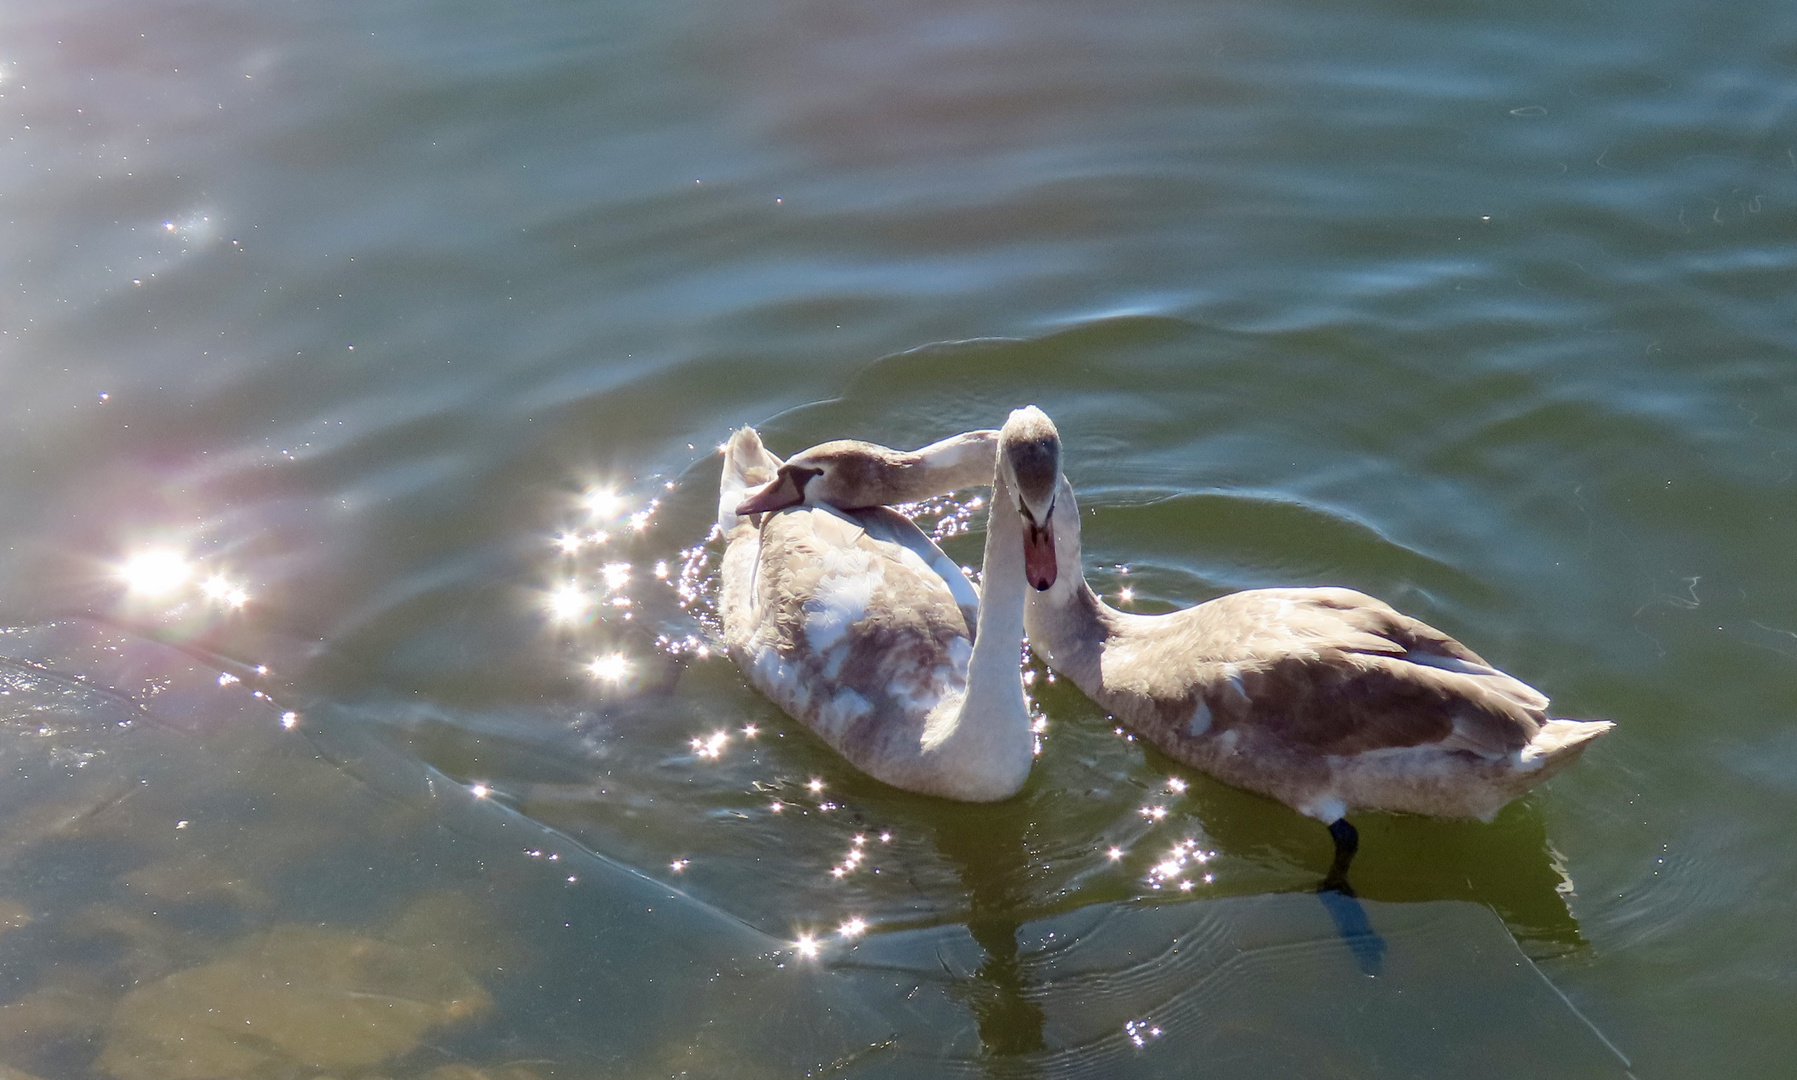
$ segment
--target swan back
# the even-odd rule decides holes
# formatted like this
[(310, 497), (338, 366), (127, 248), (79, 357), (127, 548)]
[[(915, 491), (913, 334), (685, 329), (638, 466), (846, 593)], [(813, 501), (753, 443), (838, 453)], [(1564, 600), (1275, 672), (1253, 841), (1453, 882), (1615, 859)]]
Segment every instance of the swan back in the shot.
[(895, 786), (962, 800), (1007, 798), (1025, 781), (1034, 754), (1017, 661), (1022, 639), (1022, 570), (995, 559), (995, 548), (1022, 561), (1014, 513), (995, 512), (987, 540), (987, 580), (1010, 585), (1001, 614), (994, 615), (959, 568), (908, 520), (883, 506), (852, 510), (810, 500), (838, 488), (816, 484), (820, 461), (850, 477), (863, 461), (873, 463), (861, 476), (901, 470), (901, 481), (881, 488), (913, 499), (941, 493), (929, 485), (963, 485), (968, 474), (993, 483), (995, 432), (978, 432), (924, 448), (921, 463), (872, 444), (828, 444), (828, 454), (815, 447), (782, 464), (745, 428), (727, 444), (718, 518), (727, 540), (720, 605), (726, 646), (755, 686), (864, 771)]
[[(745, 667), (756, 686), (857, 764), (898, 762), (919, 745), (932, 713), (945, 704), (958, 705), (966, 686), (974, 628), (946, 581), (911, 548), (882, 538), (910, 524), (886, 508), (851, 514), (829, 508), (796, 508), (768, 516), (755, 540), (758, 571), (746, 583), (740, 574), (726, 577), (725, 612), (748, 617), (726, 620), (726, 644), (745, 659)], [(903, 787), (903, 772), (874, 765), (869, 771)]]

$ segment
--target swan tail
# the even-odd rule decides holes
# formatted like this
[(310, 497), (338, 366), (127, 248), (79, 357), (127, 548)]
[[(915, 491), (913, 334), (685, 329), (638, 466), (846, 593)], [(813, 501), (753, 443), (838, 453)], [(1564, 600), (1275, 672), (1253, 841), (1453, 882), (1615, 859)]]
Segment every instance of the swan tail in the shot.
[(1545, 722), (1537, 733), (1520, 752), (1520, 759), (1525, 768), (1550, 774), (1571, 763), (1581, 754), (1591, 741), (1613, 729), (1616, 725), (1610, 720), (1585, 721), (1564, 719), (1550, 719)]
[(733, 510), (743, 502), (747, 492), (772, 480), (783, 462), (766, 449), (754, 428), (746, 426), (733, 433), (725, 445), (723, 467), (720, 483), (719, 525), (727, 533), (740, 520)]

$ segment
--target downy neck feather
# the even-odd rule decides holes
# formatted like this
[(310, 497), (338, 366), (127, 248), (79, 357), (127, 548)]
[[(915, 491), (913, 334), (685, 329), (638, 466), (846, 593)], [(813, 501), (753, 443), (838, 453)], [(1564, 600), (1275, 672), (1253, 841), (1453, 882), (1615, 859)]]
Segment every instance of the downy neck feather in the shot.
[(1021, 520), (1002, 468), (997, 468), (982, 567), (982, 594), (965, 695), (956, 708), (952, 702), (927, 722), (922, 738), (923, 750), (946, 765), (945, 776), (963, 799), (998, 800), (1014, 794), (1026, 780), (1034, 755), (1034, 737), (1022, 687), (1020, 664), (1023, 637), (1025, 580)]
[(1102, 648), (1122, 614), (1104, 604), (1088, 585), (1083, 570), (1079, 507), (1069, 482), (1063, 475), (1058, 482), (1054, 519), (1057, 579), (1047, 591), (1028, 590), (1023, 622), (1032, 648), (1056, 669), (1083, 687), (1099, 679)]

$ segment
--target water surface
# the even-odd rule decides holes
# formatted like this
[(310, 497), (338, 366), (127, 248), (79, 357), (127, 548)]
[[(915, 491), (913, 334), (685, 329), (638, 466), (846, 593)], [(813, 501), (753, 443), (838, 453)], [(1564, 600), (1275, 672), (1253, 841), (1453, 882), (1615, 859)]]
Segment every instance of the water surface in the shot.
[[(1782, 1075), (1793, 1046), (1797, 788), (1793, 265), (1797, 263), (1796, 14), (1781, 4), (1016, 3), (251, 4), (92, 1), (0, 11), (0, 371), (8, 407), (0, 485), (0, 625), (10, 626), (3, 757), (19, 778), (0, 806), (0, 1064), (46, 1077), (282, 1075), (302, 1065), (345, 1076), (750, 1074), (971, 1075)], [(750, 422), (782, 453), (844, 435), (913, 447), (1029, 403), (1056, 417), (1084, 508), (1088, 575), (1112, 601), (1155, 612), (1245, 587), (1336, 583), (1366, 590), (1442, 628), (1553, 697), (1559, 713), (1620, 723), (1580, 764), (1485, 825), (1363, 815), (1357, 915), (1316, 899), (1330, 844), (1314, 822), (1195, 774), (1126, 736), (1072, 688), (1033, 669), (1043, 749), (1019, 799), (976, 809), (910, 797), (858, 776), (751, 690), (712, 645), (716, 444)], [(140, 1034), (272, 965), (322, 993), (413, 1001), (412, 1019), (345, 1059), (288, 1030), (200, 1064), (174, 1064)], [(970, 492), (926, 512), (959, 562), (977, 564), (983, 525)], [(373, 956), (427, 982), (386, 983)], [(206, 704), (156, 695), (185, 678)]]

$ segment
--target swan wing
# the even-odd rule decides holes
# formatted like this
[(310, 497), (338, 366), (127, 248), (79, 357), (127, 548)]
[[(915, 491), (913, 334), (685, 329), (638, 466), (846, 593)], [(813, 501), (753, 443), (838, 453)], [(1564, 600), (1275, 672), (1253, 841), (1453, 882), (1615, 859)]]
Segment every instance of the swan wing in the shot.
[(910, 519), (883, 505), (845, 512), (849, 517), (861, 525), (875, 539), (899, 545), (915, 553), (929, 571), (939, 577), (955, 598), (970, 629), (976, 625), (979, 601), (979, 590), (956, 563)]
[(1540, 692), (1495, 668), (1453, 638), (1366, 595), (1347, 589), (1264, 589), (1233, 594), (1166, 616), (1128, 616), (1119, 642), (1105, 656), (1105, 683), (1152, 703), (1153, 722), (1185, 725), (1190, 735), (1236, 731), (1235, 738), (1327, 755), (1346, 755), (1425, 746), (1495, 759), (1521, 751), (1545, 724), (1547, 700)]
[[(893, 512), (847, 514), (827, 507), (797, 507), (766, 516), (758, 529), (744, 522), (726, 553), (722, 602), (726, 643), (757, 688), (817, 732), (859, 767), (877, 776), (891, 773), (896, 763), (916, 756), (928, 718), (942, 708), (958, 708), (966, 687), (973, 627), (947, 580), (910, 544), (894, 540), (910, 524)], [(919, 531), (915, 537), (940, 554)]]

